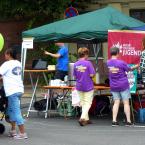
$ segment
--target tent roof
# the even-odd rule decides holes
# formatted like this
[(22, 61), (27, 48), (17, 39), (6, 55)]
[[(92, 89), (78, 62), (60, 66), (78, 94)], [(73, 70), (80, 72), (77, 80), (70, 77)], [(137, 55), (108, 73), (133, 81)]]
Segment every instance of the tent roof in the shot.
[(70, 43), (72, 41), (89, 40), (93, 40), (102, 41), (107, 40), (107, 36), (108, 30), (112, 30), (117, 29), (119, 30), (124, 29), (128, 29), (128, 27), (136, 27), (140, 26), (145, 25), (145, 23), (130, 17), (113, 8), (109, 6), (108, 7), (91, 12), (74, 17), (55, 22), (50, 24), (44, 25), (40, 27), (25, 31), (22, 34), (23, 37), (34, 37), (34, 41), (68, 41), (69, 39)]
[(132, 30), (136, 30), (145, 31), (145, 25), (143, 26), (135, 27), (129, 28)]

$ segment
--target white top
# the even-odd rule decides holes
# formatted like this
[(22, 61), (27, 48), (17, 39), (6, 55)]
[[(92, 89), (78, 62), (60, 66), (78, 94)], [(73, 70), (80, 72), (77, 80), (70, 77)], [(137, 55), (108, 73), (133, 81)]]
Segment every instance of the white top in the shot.
[(1, 65), (0, 70), (0, 75), (2, 75), (4, 87), (6, 95), (7, 96), (9, 96), (15, 93), (19, 93), (19, 92), (23, 93), (24, 92), (24, 88), (22, 79), (21, 74), (22, 72), (21, 67), (21, 63), (17, 60), (10, 60), (5, 62)]

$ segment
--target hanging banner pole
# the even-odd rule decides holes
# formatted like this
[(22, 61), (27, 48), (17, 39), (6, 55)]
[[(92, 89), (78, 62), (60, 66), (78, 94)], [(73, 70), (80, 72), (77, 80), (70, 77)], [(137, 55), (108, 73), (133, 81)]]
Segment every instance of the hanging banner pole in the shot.
[(34, 38), (32, 37), (30, 38), (23, 38), (22, 46), (21, 51), (21, 57), (22, 71), (22, 78), (24, 81), (24, 73), (26, 61), (27, 55), (27, 49), (33, 49), (33, 42)]

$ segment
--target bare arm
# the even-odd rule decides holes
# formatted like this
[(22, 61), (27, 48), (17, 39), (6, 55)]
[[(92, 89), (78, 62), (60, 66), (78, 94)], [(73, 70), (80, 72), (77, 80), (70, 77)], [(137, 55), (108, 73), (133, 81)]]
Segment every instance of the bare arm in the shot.
[(60, 56), (61, 55), (57, 53), (55, 54), (51, 53), (47, 51), (44, 51), (45, 54), (55, 58), (59, 58)]
[(136, 69), (140, 66), (137, 64), (133, 66), (132, 65), (131, 70), (132, 70)]
[(90, 76), (92, 79), (95, 75), (96, 74), (90, 74)]

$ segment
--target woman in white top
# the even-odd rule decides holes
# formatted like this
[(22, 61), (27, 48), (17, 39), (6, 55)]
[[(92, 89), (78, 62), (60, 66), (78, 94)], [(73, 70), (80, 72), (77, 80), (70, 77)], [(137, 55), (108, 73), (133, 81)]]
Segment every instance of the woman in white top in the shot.
[[(15, 138), (13, 139), (23, 139), (27, 138), (24, 127), (24, 120), (21, 113), (20, 106), (20, 99), (23, 93), (24, 93), (24, 89), (23, 82), (21, 76), (22, 71), (21, 70), (21, 63), (17, 60), (16, 59), (16, 52), (12, 49), (7, 49), (5, 52), (5, 57), (6, 61), (1, 65), (0, 70), (0, 74), (3, 80), (4, 89), (7, 97), (8, 97), (8, 106), (7, 113), (9, 117), (11, 126), (10, 136), (13, 137)], [(16, 133), (16, 123), (18, 126), (19, 130), (19, 134)]]

